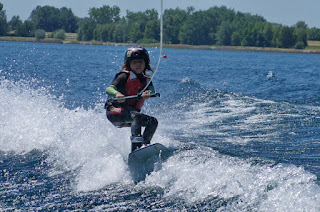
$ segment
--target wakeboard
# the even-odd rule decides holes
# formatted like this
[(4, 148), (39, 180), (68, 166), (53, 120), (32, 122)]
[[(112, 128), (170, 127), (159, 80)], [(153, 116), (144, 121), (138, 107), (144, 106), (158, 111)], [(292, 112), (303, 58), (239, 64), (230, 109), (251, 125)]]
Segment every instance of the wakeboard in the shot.
[(135, 162), (141, 163), (145, 162), (154, 157), (156, 157), (162, 159), (169, 153), (169, 151), (166, 147), (159, 143), (155, 143), (145, 147), (137, 149), (129, 154), (128, 160), (129, 166), (131, 162), (132, 163), (137, 163)]
[(132, 176), (135, 182), (138, 182), (144, 180), (146, 176), (156, 169), (160, 169), (161, 167), (162, 161), (167, 159), (169, 155), (169, 151), (166, 147), (159, 143), (155, 143), (145, 147), (137, 149), (129, 154), (128, 161), (128, 165)]

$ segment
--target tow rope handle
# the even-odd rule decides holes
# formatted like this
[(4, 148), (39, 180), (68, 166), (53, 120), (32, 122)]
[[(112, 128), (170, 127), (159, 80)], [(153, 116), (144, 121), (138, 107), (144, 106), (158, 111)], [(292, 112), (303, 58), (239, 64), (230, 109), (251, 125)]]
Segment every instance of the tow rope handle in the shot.
[(143, 95), (137, 94), (138, 95), (127, 96), (115, 98), (111, 98), (107, 101), (109, 102), (112, 102), (120, 100), (136, 99), (140, 99), (144, 97), (160, 97), (160, 93), (154, 93), (152, 94), (147, 94)]

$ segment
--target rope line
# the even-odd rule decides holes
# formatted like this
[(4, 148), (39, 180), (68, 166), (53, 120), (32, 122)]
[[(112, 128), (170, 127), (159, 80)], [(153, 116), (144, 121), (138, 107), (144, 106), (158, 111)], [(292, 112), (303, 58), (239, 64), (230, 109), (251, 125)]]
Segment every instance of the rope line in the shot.
[(155, 76), (158, 70), (160, 63), (162, 55), (163, 33), (163, 0), (161, 0), (161, 5), (160, 22), (160, 52), (159, 56), (158, 63), (154, 72), (151, 78), (147, 84), (144, 88), (139, 94), (139, 95), (143, 95), (142, 94), (147, 88), (150, 84)]

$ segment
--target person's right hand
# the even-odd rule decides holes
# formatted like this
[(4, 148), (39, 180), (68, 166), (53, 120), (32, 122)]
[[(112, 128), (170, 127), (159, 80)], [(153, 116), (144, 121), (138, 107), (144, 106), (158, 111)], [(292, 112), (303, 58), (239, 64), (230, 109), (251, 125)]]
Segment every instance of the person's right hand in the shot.
[[(115, 97), (116, 98), (124, 97), (124, 95), (122, 93), (118, 92)], [(116, 100), (120, 103), (126, 102), (125, 101), (125, 99), (121, 100)]]

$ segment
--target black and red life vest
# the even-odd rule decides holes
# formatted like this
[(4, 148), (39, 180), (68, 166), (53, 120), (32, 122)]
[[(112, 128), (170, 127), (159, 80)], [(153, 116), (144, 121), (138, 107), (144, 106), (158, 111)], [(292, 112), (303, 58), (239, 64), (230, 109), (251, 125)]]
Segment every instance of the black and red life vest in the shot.
[[(148, 77), (144, 76), (142, 77), (144, 78), (139, 77), (141, 78), (136, 77), (132, 79), (130, 77), (131, 72), (130, 71), (122, 70), (116, 76), (116, 77), (123, 73), (127, 74), (127, 81), (125, 85), (124, 95), (127, 96), (137, 95), (142, 89), (146, 86)], [(128, 109), (128, 106), (140, 111), (143, 105), (145, 100), (143, 99), (133, 99), (131, 100), (127, 100), (125, 104), (120, 104), (116, 102), (115, 102), (107, 107), (106, 107), (109, 114), (122, 115), (124, 110)]]
[[(124, 73), (128, 74), (127, 81), (125, 88), (125, 95), (128, 96), (136, 95), (146, 86), (147, 82), (147, 77), (144, 76), (142, 80), (136, 77), (132, 79), (130, 79), (131, 72), (123, 70), (119, 73)], [(145, 100), (143, 99), (138, 100), (134, 99), (132, 100), (128, 100), (128, 105), (133, 107), (138, 110), (141, 110)], [(142, 84), (141, 80), (142, 81), (144, 82)]]

